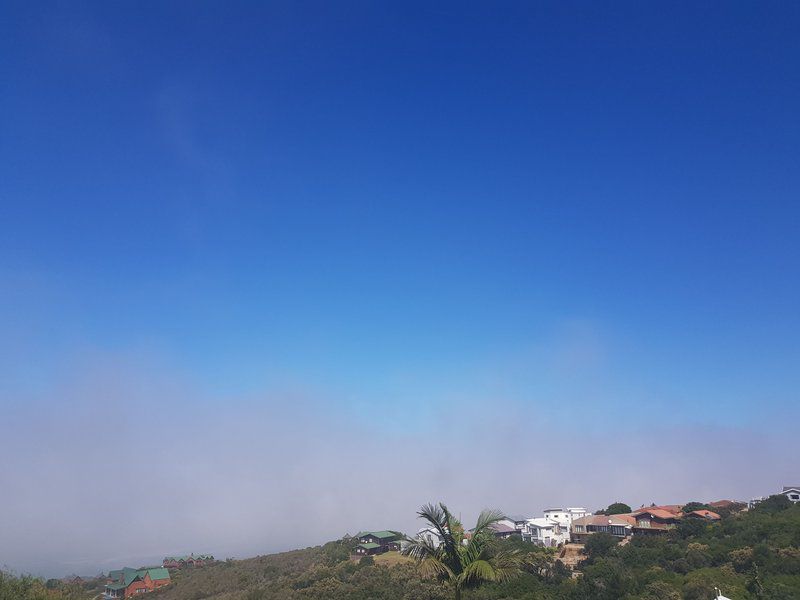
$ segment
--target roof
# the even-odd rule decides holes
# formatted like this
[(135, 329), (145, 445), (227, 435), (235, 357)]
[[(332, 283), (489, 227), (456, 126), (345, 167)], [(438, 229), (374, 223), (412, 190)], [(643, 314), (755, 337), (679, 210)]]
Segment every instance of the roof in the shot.
[(632, 514), (639, 514), (645, 512), (651, 512), (655, 510), (659, 510), (667, 512), (673, 515), (678, 515), (682, 513), (682, 505), (655, 505), (647, 507), (642, 507), (632, 512)]
[(527, 519), (527, 522), (530, 526), (538, 528), (551, 528), (557, 525), (558, 523), (547, 518), (542, 517), (538, 518)]
[(399, 535), (393, 531), (383, 530), (385, 531), (370, 532), (366, 532), (360, 535), (359, 537), (373, 536), (379, 539), (384, 539), (397, 537)]
[(635, 525), (635, 519), (632, 515), (622, 514), (616, 515), (590, 515), (573, 520), (573, 525), (586, 525), (605, 526), (609, 525), (624, 526), (628, 526)]
[(527, 517), (521, 516), (523, 515), (506, 515), (505, 518), (515, 522), (523, 522), (527, 520)]
[(140, 572), (143, 578), (145, 573), (149, 573), (151, 580), (157, 580), (170, 579), (170, 577), (168, 569), (162, 567), (158, 567), (154, 568), (143, 569)]
[(381, 546), (379, 544), (375, 543), (362, 543), (357, 546), (366, 549), (373, 549), (378, 548)]
[(494, 531), (494, 532), (499, 533), (515, 533), (517, 530), (513, 528), (501, 523), (495, 522), (488, 527)]
[(800, 491), (800, 486), (784, 486), (782, 491), (784, 492), (791, 491)]
[(713, 520), (717, 520), (721, 519), (721, 516), (715, 512), (704, 509), (692, 511), (689, 514)]
[(636, 514), (637, 516), (647, 514), (660, 519), (677, 519), (681, 517), (681, 514), (676, 514), (661, 508), (651, 508), (644, 510), (638, 511)]

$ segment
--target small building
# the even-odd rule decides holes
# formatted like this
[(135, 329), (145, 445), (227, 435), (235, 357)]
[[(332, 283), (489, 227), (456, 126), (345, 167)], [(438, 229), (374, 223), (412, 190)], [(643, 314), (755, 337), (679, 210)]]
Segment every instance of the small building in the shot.
[(590, 515), (573, 520), (570, 533), (572, 542), (577, 543), (585, 543), (589, 536), (599, 532), (604, 532), (619, 538), (623, 539), (632, 535), (636, 524), (636, 519), (631, 515)]
[(365, 532), (358, 535), (358, 544), (354, 552), (358, 555), (366, 556), (381, 554), (390, 551), (399, 551), (401, 548), (401, 543), (402, 535), (397, 532), (385, 530), (383, 531), (369, 532)]
[(424, 527), (419, 530), (416, 535), (417, 539), (425, 541), (432, 546), (438, 548), (444, 541), (440, 533), (433, 527)]
[(160, 567), (137, 569), (126, 567), (122, 569), (109, 571), (103, 596), (106, 600), (113, 599), (126, 599), (139, 594), (151, 592), (171, 583), (168, 569)]
[(200, 554), (196, 556), (193, 553), (189, 555), (168, 557), (163, 558), (162, 565), (164, 568), (179, 569), (190, 567), (201, 567), (213, 563), (215, 559), (211, 554)]
[(525, 528), (528, 518), (524, 516), (520, 515), (506, 515), (496, 523), (502, 524), (508, 527), (512, 528), (517, 532), (521, 534)]
[(634, 513), (635, 523), (634, 534), (661, 534), (676, 527), (682, 516), (680, 513), (674, 513), (668, 510), (660, 508), (650, 508)]
[(501, 521), (492, 523), (489, 527), (495, 537), (502, 539), (506, 539), (511, 537), (512, 535), (521, 533), (513, 526), (511, 526), (505, 522)]
[(796, 503), (800, 502), (800, 485), (798, 486), (784, 486), (783, 488), (782, 495), (785, 495), (791, 502)]
[(550, 547), (554, 547), (569, 541), (569, 528), (564, 526), (560, 523), (547, 517), (528, 519), (523, 535), (523, 539), (540, 546)]

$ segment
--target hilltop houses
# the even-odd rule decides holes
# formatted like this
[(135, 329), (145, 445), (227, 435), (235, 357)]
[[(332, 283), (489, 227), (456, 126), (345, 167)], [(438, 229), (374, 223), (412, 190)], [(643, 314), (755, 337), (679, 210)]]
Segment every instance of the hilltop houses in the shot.
[(188, 567), (200, 567), (214, 562), (214, 558), (212, 555), (202, 554), (196, 556), (192, 553), (191, 555), (185, 556), (165, 557), (162, 562), (162, 567), (170, 569), (180, 569)]
[(580, 507), (569, 507), (567, 508), (553, 508), (545, 510), (542, 517), (527, 519), (522, 530), (523, 539), (542, 546), (556, 546), (570, 541), (570, 529), (573, 521), (591, 514), (587, 509)]
[(401, 543), (402, 535), (396, 532), (385, 530), (374, 532), (366, 532), (362, 533), (357, 536), (359, 542), (355, 549), (356, 555), (367, 556), (381, 554), (390, 551), (399, 551), (401, 547)]
[(151, 592), (169, 584), (171, 581), (168, 569), (161, 567), (137, 569), (126, 567), (122, 569), (109, 571), (103, 596), (104, 600), (117, 599), (126, 599), (139, 594)]
[(584, 543), (590, 534), (601, 532), (605, 532), (621, 539), (634, 535), (661, 535), (675, 528), (684, 519), (696, 518), (711, 521), (716, 521), (721, 519), (720, 515), (715, 512), (705, 509), (691, 511), (683, 514), (681, 505), (654, 505), (649, 507), (644, 507), (626, 514), (606, 515), (591, 515), (580, 518), (573, 521), (570, 532), (571, 541), (577, 543)]
[(631, 515), (587, 515), (573, 521), (570, 530), (571, 541), (575, 543), (585, 543), (589, 536), (595, 533), (604, 532), (620, 539), (624, 539), (632, 535), (637, 520)]

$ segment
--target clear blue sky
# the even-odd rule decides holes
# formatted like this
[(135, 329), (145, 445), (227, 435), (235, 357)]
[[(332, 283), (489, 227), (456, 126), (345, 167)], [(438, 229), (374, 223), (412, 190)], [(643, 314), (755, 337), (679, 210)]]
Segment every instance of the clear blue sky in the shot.
[(709, 423), (768, 430), (776, 414), (795, 415), (800, 372), (800, 4), (792, 2), (651, 3), (211, 2), (6, 3), (0, 17), (0, 402), (19, 412), (32, 396), (55, 409), (60, 382), (101, 355), (121, 355), (182, 374), (213, 408), (248, 401), (265, 389), (319, 394), (336, 412), (411, 431), (466, 398), (478, 403), (500, 397), (527, 415), (541, 415), (557, 404), (566, 419), (578, 415), (641, 424), (638, 407), (649, 404), (673, 425)]
[(601, 6), (596, 3), (441, 3), (189, 3), (7, 4), (3, 10), (0, 166), (2, 325), (18, 343), (8, 352), (14, 388), (42, 381), (65, 355), (86, 344), (99, 349), (153, 345), (216, 391), (252, 390), (279, 377), (338, 386), (345, 396), (415, 395), (452, 377), (468, 378), (475, 364), (490, 364), (550, 343), (576, 320), (613, 356), (614, 379), (662, 388), (688, 404), (728, 395), (733, 410), (761, 401), (788, 403), (796, 399), (800, 293), (800, 36), (800, 8), (791, 2), (656, 6), (638, 2)]

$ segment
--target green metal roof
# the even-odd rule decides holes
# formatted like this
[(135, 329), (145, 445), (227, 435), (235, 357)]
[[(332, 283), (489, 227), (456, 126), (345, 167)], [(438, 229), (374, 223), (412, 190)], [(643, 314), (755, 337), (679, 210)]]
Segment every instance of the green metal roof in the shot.
[(141, 576), (144, 577), (145, 573), (149, 573), (151, 579), (156, 580), (171, 579), (167, 568), (160, 567), (154, 568), (144, 569), (140, 571)]
[(378, 548), (381, 546), (379, 544), (375, 543), (361, 543), (363, 544), (359, 544), (359, 547), (366, 549), (373, 549)]
[(125, 584), (109, 584), (105, 587), (111, 590), (118, 590), (126, 588)]
[(393, 532), (384, 530), (384, 531), (371, 532), (367, 532), (359, 537), (364, 537), (368, 535), (371, 535), (379, 539), (385, 539), (395, 537), (397, 537), (397, 534)]

